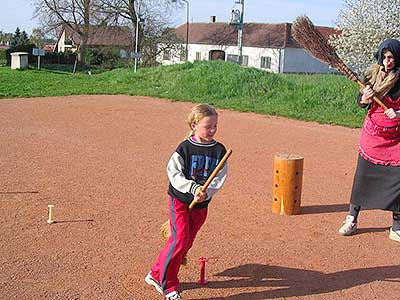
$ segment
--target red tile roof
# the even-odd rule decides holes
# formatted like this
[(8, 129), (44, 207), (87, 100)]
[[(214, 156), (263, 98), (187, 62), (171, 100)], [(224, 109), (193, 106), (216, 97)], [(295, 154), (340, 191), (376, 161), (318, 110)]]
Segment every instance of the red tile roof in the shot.
[[(265, 48), (301, 48), (299, 46), (291, 34), (291, 23), (245, 23), (243, 33), (243, 46)], [(238, 32), (237, 27), (225, 23), (217, 22), (215, 23), (189, 23), (189, 43), (196, 44), (205, 44), (220, 45), (237, 46)], [(316, 26), (323, 36), (327, 38), (331, 35), (338, 32), (335, 28)], [(175, 29), (176, 34), (185, 42), (186, 40), (186, 22)]]
[(42, 47), (44, 51), (45, 50), (47, 52), (53, 52), (55, 47), (55, 45), (53, 44), (47, 44)]
[[(132, 46), (132, 36), (128, 28), (129, 27), (113, 26), (89, 26), (89, 38), (87, 44), (89, 46), (117, 46), (128, 47)], [(80, 44), (81, 40), (78, 34), (74, 32), (68, 27), (66, 27), (66, 37), (71, 39), (76, 45)]]

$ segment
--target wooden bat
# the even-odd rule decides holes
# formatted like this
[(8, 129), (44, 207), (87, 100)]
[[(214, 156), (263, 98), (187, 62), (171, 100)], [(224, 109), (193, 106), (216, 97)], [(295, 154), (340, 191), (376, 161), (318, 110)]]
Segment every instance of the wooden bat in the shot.
[[(222, 159), (218, 164), (214, 170), (208, 178), (204, 185), (201, 187), (201, 191), (205, 192), (208, 187), (212, 181), (216, 176), (220, 170), (221, 170), (224, 165), (226, 161), (232, 153), (232, 151), (230, 148), (226, 153)], [(189, 210), (192, 210), (193, 208), (197, 203), (198, 202), (194, 200), (190, 203), (189, 208)]]
[[(213, 171), (208, 178), (203, 186), (201, 187), (202, 191), (206, 191), (206, 190), (212, 181), (216, 176), (220, 170), (221, 170), (225, 163), (232, 153), (232, 149), (229, 149)], [(170, 234), (169, 229), (170, 231), (170, 227), (169, 220), (168, 220), (162, 224), (160, 228), (160, 231), (162, 236), (164, 240), (167, 240)], [(196, 201), (192, 201), (189, 206), (189, 211), (193, 209), (197, 202)]]

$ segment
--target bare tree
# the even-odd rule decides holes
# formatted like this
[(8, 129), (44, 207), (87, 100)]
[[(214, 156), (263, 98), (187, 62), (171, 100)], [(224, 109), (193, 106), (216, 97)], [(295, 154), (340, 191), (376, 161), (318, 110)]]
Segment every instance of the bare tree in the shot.
[(170, 28), (163, 28), (163, 30), (158, 30), (154, 27), (150, 27), (146, 32), (142, 42), (143, 62), (144, 65), (149, 66), (156, 65), (157, 63), (156, 59), (159, 54), (169, 50), (170, 53), (176, 54), (180, 54), (181, 57), (185, 58), (185, 49), (183, 45), (184, 41), (180, 40), (177, 36), (174, 30)]
[(44, 31), (39, 28), (34, 28), (33, 27), (31, 37), (30, 35), (29, 39), (33, 45), (34, 44), (37, 47), (41, 48), (44, 46), (46, 37), (45, 36)]
[[(167, 30), (170, 26), (172, 22), (172, 15), (177, 5), (173, 0), (99, 0), (98, 7), (103, 19), (112, 24), (129, 26), (132, 35), (132, 39), (134, 44), (132, 48), (135, 48), (136, 39), (138, 44), (138, 49), (142, 54), (142, 63), (149, 66), (155, 62), (155, 58), (160, 50), (159, 44), (170, 47), (175, 46), (176, 37), (171, 31)], [(138, 37), (136, 38), (136, 32), (138, 33)]]
[(68, 28), (79, 36), (80, 42), (78, 55), (80, 61), (84, 63), (84, 55), (82, 55), (85, 51), (88, 39), (91, 22), (95, 23), (99, 22), (99, 16), (96, 12), (97, 5), (96, 7), (97, 0), (33, 0), (35, 8), (35, 17), (39, 18), (46, 32), (54, 30), (58, 30), (61, 28)]
[[(159, 52), (168, 47), (173, 48), (179, 42), (173, 32), (168, 30), (172, 22), (172, 15), (175, 9), (181, 5), (180, 1), (168, 0), (33, 0), (35, 7), (35, 15), (40, 19), (43, 26), (47, 32), (61, 27), (68, 28), (79, 36), (80, 41), (79, 50), (80, 61), (83, 62), (84, 55), (82, 55), (85, 51), (89, 37), (89, 34), (93, 34), (91, 25), (101, 24), (104, 25), (122, 25), (127, 26), (130, 30), (132, 38), (132, 49), (135, 49), (136, 41), (138, 45), (138, 51), (142, 53), (142, 63), (148, 65), (155, 63), (155, 58)], [(160, 43), (164, 46), (159, 47)]]

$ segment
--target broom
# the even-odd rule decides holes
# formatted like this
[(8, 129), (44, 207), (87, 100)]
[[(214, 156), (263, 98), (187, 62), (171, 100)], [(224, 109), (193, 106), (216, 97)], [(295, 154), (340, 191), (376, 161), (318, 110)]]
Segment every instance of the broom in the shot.
[[(295, 40), (311, 55), (317, 59), (329, 65), (337, 70), (342, 74), (352, 81), (357, 83), (360, 87), (365, 88), (365, 84), (361, 82), (355, 73), (339, 58), (334, 49), (314, 26), (310, 19), (305, 16), (298, 16), (292, 26), (292, 32)], [(373, 100), (379, 104), (385, 111), (389, 108), (374, 94)]]
[[(206, 190), (212, 181), (224, 165), (226, 161), (230, 156), (232, 154), (232, 150), (230, 149), (229, 149), (218, 164), (214, 170), (210, 175), (203, 186), (201, 188), (202, 192), (206, 191)], [(168, 219), (167, 221), (163, 223), (160, 227), (160, 232), (164, 240), (168, 239), (170, 235), (170, 222)], [(193, 200), (190, 204), (188, 208), (190, 212), (196, 204), (197, 202)], [(181, 264), (186, 264), (186, 257), (185, 256), (183, 263)]]

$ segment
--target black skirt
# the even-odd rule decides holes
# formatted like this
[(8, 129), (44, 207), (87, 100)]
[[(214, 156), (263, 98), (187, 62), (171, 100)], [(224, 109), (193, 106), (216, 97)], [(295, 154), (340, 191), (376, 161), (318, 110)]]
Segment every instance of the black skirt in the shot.
[(374, 164), (366, 160), (361, 156), (359, 154), (357, 165), (357, 167), (354, 179), (350, 202), (355, 205), (361, 206), (361, 208), (370, 209), (379, 209), (400, 212), (400, 167), (380, 165)]

